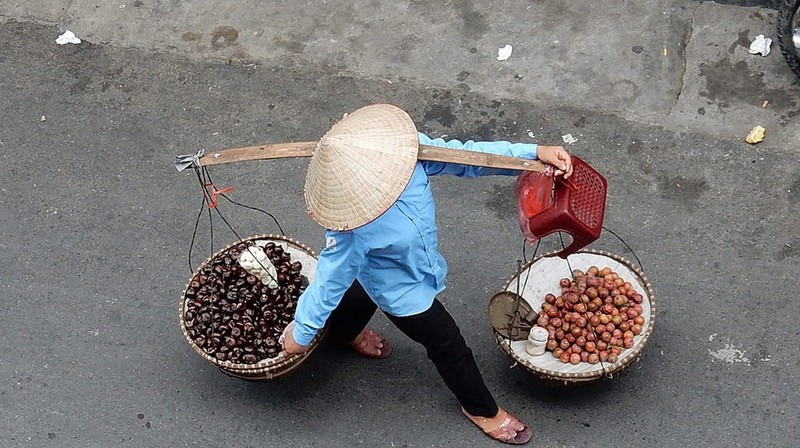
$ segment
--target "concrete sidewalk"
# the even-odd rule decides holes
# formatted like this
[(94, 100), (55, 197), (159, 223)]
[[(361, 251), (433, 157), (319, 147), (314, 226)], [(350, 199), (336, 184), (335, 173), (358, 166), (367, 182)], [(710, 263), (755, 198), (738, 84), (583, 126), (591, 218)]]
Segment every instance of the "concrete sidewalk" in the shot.
[[(316, 1), (239, 1), (200, 0), (189, 2), (146, 1), (34, 0), (0, 3), (0, 16), (57, 24), (89, 42), (154, 51), (173, 52), (200, 59), (219, 59), (235, 64), (312, 64), (389, 82), (407, 78), (432, 87), (457, 86), (457, 92), (473, 92), (497, 98), (608, 113), (637, 123), (656, 124), (676, 131), (696, 131), (722, 138), (743, 138), (755, 124), (768, 129), (763, 146), (800, 148), (800, 127), (791, 125), (799, 112), (797, 80), (785, 64), (775, 42), (768, 57), (748, 54), (749, 43), (759, 34), (775, 39), (775, 12), (770, 9), (681, 0), (595, 1), (570, 0), (513, 2), (459, 0), (392, 2), (324, 0)], [(497, 61), (498, 49), (510, 44), (514, 50), (508, 60)], [(564, 132), (579, 133), (580, 129), (564, 124)]]

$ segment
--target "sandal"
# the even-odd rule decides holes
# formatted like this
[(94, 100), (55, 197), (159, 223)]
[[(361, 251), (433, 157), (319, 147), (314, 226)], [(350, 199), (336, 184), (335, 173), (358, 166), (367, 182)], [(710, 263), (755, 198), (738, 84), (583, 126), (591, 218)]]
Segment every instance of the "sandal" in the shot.
[[(392, 346), (383, 338), (375, 332), (369, 329), (364, 329), (349, 346), (362, 356), (375, 359), (380, 359), (387, 358), (392, 352)], [(376, 349), (378, 354), (376, 355)]]
[(505, 413), (505, 417), (500, 425), (490, 430), (485, 429), (480, 423), (484, 423), (489, 419), (482, 417), (476, 417), (469, 415), (462, 407), (462, 412), (477, 426), (483, 430), (485, 434), (495, 440), (505, 443), (515, 445), (521, 445), (529, 442), (533, 434), (532, 430), (508, 412), (501, 409), (500, 412)]

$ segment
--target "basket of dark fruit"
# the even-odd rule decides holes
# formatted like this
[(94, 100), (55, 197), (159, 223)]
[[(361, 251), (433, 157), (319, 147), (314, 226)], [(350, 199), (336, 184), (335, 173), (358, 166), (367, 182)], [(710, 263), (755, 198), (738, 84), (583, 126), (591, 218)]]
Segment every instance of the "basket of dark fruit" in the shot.
[(194, 351), (228, 375), (254, 381), (266, 381), (288, 373), (300, 365), (318, 345), (324, 331), (313, 340), (308, 351), (302, 355), (284, 356), (279, 339), (286, 326), (292, 321), (298, 298), (313, 277), (316, 264), (316, 255), (310, 248), (288, 237), (276, 235), (258, 235), (234, 243), (212, 255), (199, 266), (186, 285), (180, 300), (179, 315), (181, 330)]
[(495, 338), (501, 349), (522, 367), (548, 383), (564, 386), (590, 382), (611, 377), (638, 359), (653, 331), (655, 315), (654, 289), (641, 270), (622, 257), (606, 252), (587, 250), (570, 255), (566, 261), (553, 253), (543, 255), (526, 264), (505, 283), (503, 291), (493, 298), (494, 302), (506, 301), (508, 310), (515, 299), (521, 302), (515, 323), (524, 331), (511, 331), (516, 337), (512, 338), (495, 323)]

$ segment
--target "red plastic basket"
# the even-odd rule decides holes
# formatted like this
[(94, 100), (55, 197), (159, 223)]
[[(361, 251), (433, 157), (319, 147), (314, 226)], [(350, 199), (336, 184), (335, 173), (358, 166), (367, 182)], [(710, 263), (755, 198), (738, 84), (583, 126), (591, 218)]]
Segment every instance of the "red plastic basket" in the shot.
[[(572, 238), (572, 243), (558, 254), (560, 258), (565, 258), (598, 239), (601, 234), (606, 202), (607, 183), (604, 177), (583, 160), (576, 156), (572, 156), (573, 172), (569, 179), (557, 178), (553, 191), (553, 201), (552, 205), (529, 219), (527, 224), (531, 233), (537, 238), (541, 238), (552, 233), (561, 231), (570, 234)], [(518, 203), (519, 208), (524, 204)]]

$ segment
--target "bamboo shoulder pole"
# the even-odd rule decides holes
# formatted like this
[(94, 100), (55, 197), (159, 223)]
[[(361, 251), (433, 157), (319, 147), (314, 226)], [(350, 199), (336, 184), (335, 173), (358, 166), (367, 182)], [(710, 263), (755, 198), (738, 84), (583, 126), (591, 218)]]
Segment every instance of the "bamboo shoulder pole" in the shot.
[[(419, 145), (418, 160), (435, 161), (493, 168), (526, 171), (545, 171), (545, 164), (538, 161), (500, 155), (426, 145)], [(199, 159), (201, 166), (217, 165), (245, 161), (312, 156), (317, 144), (316, 140), (307, 142), (282, 143), (261, 145), (227, 149), (208, 152)]]
[(200, 166), (206, 166), (223, 164), (246, 161), (281, 158), (304, 157), (309, 157), (312, 155), (317, 143), (316, 141), (308, 141), (304, 142), (282, 143), (243, 147), (226, 149), (208, 152), (199, 158)]
[(425, 145), (419, 145), (418, 160), (424, 160), (463, 164), (467, 165), (484, 167), (525, 171), (545, 171), (546, 165), (539, 161), (494, 154), (448, 148)]

